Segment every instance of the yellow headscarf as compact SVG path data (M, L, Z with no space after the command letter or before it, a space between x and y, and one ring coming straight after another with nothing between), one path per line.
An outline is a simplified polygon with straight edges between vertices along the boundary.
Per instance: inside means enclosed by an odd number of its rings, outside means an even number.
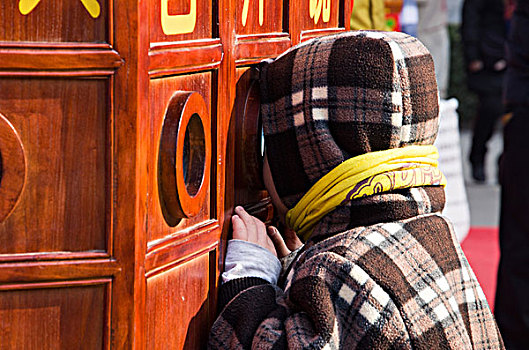
M446 186L446 179L437 166L438 153L436 147L431 145L415 145L405 147L375 152L366 153L346 160L316 182L297 204L296 206L287 212L286 220L288 225L305 241L310 237L314 227L322 217L333 210L338 206L353 199L398 189L432 185Z

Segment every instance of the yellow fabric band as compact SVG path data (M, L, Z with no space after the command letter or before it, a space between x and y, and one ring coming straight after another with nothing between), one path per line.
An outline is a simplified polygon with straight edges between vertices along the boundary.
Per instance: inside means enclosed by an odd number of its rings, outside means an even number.
M446 179L437 166L438 153L436 147L431 145L425 146L414 145L400 148L368 153L346 160L320 179L302 198L295 207L288 211L286 217L287 224L305 241L309 238L314 227L322 217L333 210L338 206L353 199L390 191L398 189L432 185L446 186Z

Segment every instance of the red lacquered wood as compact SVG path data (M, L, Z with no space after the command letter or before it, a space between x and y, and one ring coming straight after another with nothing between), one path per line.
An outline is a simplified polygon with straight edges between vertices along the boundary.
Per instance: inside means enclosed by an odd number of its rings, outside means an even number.
M69 42L112 43L109 39L112 32L112 21L110 20L111 0L97 0L100 10L96 18L92 17L80 1L62 0L17 0L15 1L2 1L0 8L0 41L19 42ZM19 9L20 2L31 3L37 3L30 13L23 15Z
M196 227L189 231L187 235L185 233L163 240L157 242L153 242L153 245L149 247L149 251L146 257L145 264L145 268L147 276L160 270L189 259L199 253L206 250L212 250L218 242L215 238L214 232L220 230L216 221L202 227Z
M149 195L147 200L149 225L147 232L148 241L151 242L165 239L170 236L186 234L190 227L195 227L216 217L211 211L211 181L208 190L209 194L204 197L200 204L199 212L189 217L176 218L178 222L167 222L162 210L163 206L160 200L160 159L162 132L167 109L174 94L179 91L196 91L204 100L208 111L211 111L211 93L210 89L212 80L210 72L154 79L150 80L150 101L157 101L150 104L151 111L148 132L152 136L148 137L149 145L148 152L149 156L145 159L147 171L156 175L149 178L146 190ZM175 161L175 174L184 172L180 162L176 163L177 154L173 154ZM215 116L210 112L210 122L209 131L214 125ZM215 139L215 134L211 130L209 136L212 146ZM177 198L182 201L188 201L189 194L182 197ZM211 163L209 166L210 172L207 176L211 178ZM213 145L211 151L213 155Z
M148 319L147 328L147 340L146 349L200 349L205 348L207 337L203 330L208 328L211 321L211 296L210 285L211 281L210 270L210 265L217 265L213 254L203 254L192 260L157 275L151 276L147 281L147 291L148 297L146 305L146 310Z
M271 33L267 34L262 34L238 36L237 40L235 53L236 65L245 65L259 62L264 59L274 57L283 52L291 46L291 42L287 33Z
M17 131L24 148L27 165L25 190L21 193L19 204L10 215L0 225L0 254L67 251L76 252L107 249L107 241L110 229L106 214L111 198L108 161L111 140L108 128L108 79L7 78L1 80L0 99L0 111L9 121Z
M216 10L215 2L208 0L182 0L178 1L164 0L150 0L150 42L167 42L200 39L208 39L213 37L213 11ZM173 30L162 27L162 5L165 1L167 5L167 12L165 12L165 16L169 22L180 23L173 26ZM190 21L195 23L190 32L185 23ZM193 3L195 10L193 13Z
M184 72L200 71L214 69L218 68L223 54L223 49L219 39L202 39L204 40L177 42L178 43L160 43L151 45L151 49L149 53L149 75L152 78Z
M203 348L216 312L216 299L233 208L238 203L267 223L273 218L273 208L261 182L258 85L255 67L263 58L273 58L303 40L343 31L349 21L351 0L316 0L317 20L308 0L59 0L21 0L36 6L25 14L19 13L20 0L0 4L0 113L13 128L0 128L0 154L11 157L7 165L21 173L20 159L25 158L25 179L8 187L15 194L20 183L24 184L15 208L0 224L0 331L9 330L9 335L0 334L0 348L98 348L111 349ZM197 136L196 118L200 118L204 136L204 163L188 163L186 174L201 174L195 188L183 178L185 123L191 123L195 131L188 138ZM171 190L171 197L174 221L168 223L159 194ZM187 96L180 112L173 113L172 96ZM84 3L99 4L99 13L89 12ZM317 5L331 4L327 20ZM172 159L172 167L160 167L160 158ZM20 146L3 146L13 140L15 129ZM14 156L16 147L23 147L24 157ZM172 181L166 181L169 168L174 175ZM0 204L16 203L0 198ZM46 321L35 327L34 319ZM0 178L0 193L5 182Z
M112 259L99 259L72 260L66 261L43 261L21 262L12 262L0 264L0 277L4 283L55 280L81 279L92 278L100 276L119 276L123 270L116 260Z
M287 32L283 25L283 7L286 2L274 0L242 0L236 2L236 33L239 35L248 35L279 32Z
M67 49L59 47L55 49L50 48L35 50L28 48L20 49L4 48L0 48L0 70L4 71L39 71L44 70L48 71L57 70L67 71L72 70L90 70L105 69L113 70L124 64L118 53L114 50L99 50L95 49L91 50L83 49Z
M108 332L109 313L107 301L109 297L109 279L99 279L68 283L58 282L53 282L34 284L3 285L0 294L0 349L45 349L78 348L95 349L108 348L110 338Z

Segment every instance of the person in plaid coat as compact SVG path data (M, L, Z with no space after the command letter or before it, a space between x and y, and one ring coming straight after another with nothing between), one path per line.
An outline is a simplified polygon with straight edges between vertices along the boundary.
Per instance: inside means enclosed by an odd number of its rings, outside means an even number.
M444 204L444 178L436 167L436 150L432 145L437 133L438 119L438 95L432 58L424 46L413 37L400 33L359 31L343 33L310 40L261 65L261 112L266 148L264 179L280 218L290 229L281 235L238 207L232 219L234 239L229 241L219 298L220 313L211 330L208 348L213 349L485 349L503 349L503 343L484 295L456 239L451 223L441 214ZM303 246L293 232L304 241Z

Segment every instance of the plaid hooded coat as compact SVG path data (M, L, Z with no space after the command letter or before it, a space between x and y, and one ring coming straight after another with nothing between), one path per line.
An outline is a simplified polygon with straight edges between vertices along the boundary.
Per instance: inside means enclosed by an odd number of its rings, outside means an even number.
M424 186L377 194L354 200L338 207L319 222L304 247L276 285L254 277L236 279L223 284L219 298L221 312L211 330L208 348L217 349L443 349L502 349L503 343L485 297L457 241L451 225L441 213L444 205L444 189L437 186ZM261 111L269 162L276 189L287 206L292 207L316 181L346 159L363 153L418 144L432 144L437 132L438 104L433 62L427 50L415 39L400 33L364 32L350 32L313 40L293 48L272 62L263 65L261 84Z

